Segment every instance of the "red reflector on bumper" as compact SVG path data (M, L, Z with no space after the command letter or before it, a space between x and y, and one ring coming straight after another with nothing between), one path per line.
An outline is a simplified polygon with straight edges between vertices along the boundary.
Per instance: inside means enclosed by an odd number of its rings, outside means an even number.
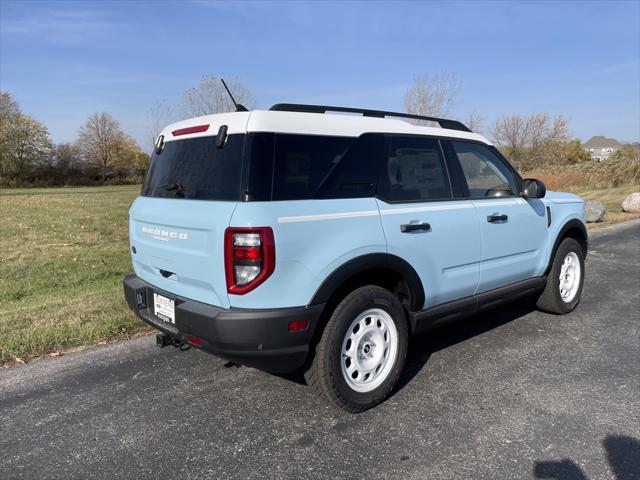
M196 337L192 336L187 336L187 342L192 345L197 347L201 347L202 345L202 340Z
M294 332L304 330L306 330L308 326L308 320L295 320L297 321L292 321L288 323L288 328L289 332Z

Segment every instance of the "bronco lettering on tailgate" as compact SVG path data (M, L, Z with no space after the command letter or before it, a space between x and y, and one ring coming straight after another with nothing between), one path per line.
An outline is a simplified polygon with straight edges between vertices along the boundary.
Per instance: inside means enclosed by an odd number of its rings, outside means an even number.
M141 229L142 232L152 236L155 240L167 241L170 239L186 240L188 238L188 234L183 232L179 232L164 230L163 229L147 227L143 226Z

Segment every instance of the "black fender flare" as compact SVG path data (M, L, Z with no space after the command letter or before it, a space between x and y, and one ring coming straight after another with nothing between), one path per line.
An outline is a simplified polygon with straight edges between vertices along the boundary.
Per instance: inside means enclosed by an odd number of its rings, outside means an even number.
M425 299L425 294L422 282L419 276L413 267L405 260L395 255L386 253L374 253L358 256L348 261L336 269L327 277L316 291L309 305L326 303L338 288L353 276L368 270L377 269L388 269L393 271L397 274L406 282L411 293L411 310L416 311L422 309Z
M547 268L544 275L548 274L552 266L553 259L561 241L565 238L567 233L571 230L579 230L582 236L581 243L586 258L588 247L588 235L586 227L583 222L578 219L574 218L566 222L560 229L555 239L553 247L550 251Z

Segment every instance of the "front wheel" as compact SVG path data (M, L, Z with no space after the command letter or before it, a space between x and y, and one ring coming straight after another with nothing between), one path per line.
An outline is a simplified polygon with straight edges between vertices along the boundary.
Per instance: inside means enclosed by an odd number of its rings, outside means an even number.
M357 289L347 296L336 308L328 322L317 346L314 359L305 377L309 386L322 395L336 406L353 413L361 412L381 402L390 394L402 371L406 357L408 341L408 331L405 313L398 299L388 291L378 286L367 286Z
M575 309L580 300L584 279L585 268L583 251L581 246L574 238L566 238L560 244L555 254L552 266L548 276L546 287L537 301L538 308L549 313L562 314L568 313Z

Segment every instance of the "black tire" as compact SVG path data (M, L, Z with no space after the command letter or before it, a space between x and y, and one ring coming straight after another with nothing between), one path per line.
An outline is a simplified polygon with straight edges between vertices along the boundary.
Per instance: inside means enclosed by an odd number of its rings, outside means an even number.
M312 363L305 373L307 384L318 394L335 406L352 413L362 412L382 402L392 391L404 367L408 345L408 329L405 311L396 297L388 291L380 287L371 285L356 289L341 301L332 314L317 345ZM343 343L346 338L347 332L353 321L369 309L380 309L387 313L395 326L397 335L397 347L395 359L391 364L384 380L377 388L367 392L358 392L349 385L343 375L341 362L345 361L342 354Z
M546 312L556 314L565 314L574 310L579 304L584 282L585 272L584 254L581 246L579 242L572 238L565 238L558 247L554 256L552 265L547 280L545 288L538 299L536 304L539 309ZM568 301L563 299L560 292L560 276L563 262L567 256L572 252L576 254L580 268L580 276L577 291L573 297Z

